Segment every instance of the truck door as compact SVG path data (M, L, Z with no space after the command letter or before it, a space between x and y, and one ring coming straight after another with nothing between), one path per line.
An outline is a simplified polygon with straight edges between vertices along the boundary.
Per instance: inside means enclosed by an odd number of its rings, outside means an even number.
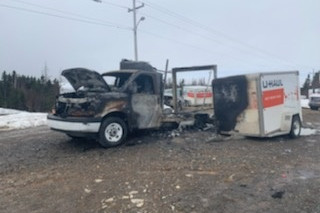
M141 129L154 128L159 127L161 123L162 108L160 104L161 104L161 96L158 91L159 91L156 87L157 83L154 75L150 74L141 74L136 77L136 79L131 83L136 87L133 92L131 102L133 113L132 112L133 118L131 118L136 120L137 128Z

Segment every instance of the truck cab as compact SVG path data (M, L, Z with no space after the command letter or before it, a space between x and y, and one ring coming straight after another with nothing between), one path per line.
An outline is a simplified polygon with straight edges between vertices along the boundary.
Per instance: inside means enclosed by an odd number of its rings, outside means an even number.
M47 116L49 127L54 130L63 132L67 134L71 137L86 137L90 136L97 137L100 144L105 147L109 147L116 146L123 143L128 133L135 129L142 129L159 128L161 124L161 118L163 107L163 102L162 97L163 91L162 74L150 69L145 70L141 69L122 69L101 74L94 71L82 68L65 69L61 75L65 77L73 87L74 91L58 95L55 106L52 113Z

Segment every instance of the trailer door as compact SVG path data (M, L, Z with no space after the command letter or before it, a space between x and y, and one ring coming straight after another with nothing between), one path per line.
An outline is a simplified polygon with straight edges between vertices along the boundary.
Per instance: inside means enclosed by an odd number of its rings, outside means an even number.
M266 135L281 131L289 131L292 114L299 108L300 104L298 104L299 95L297 79L296 73L287 73L285 74L276 74L262 75L261 78L262 104L263 118L264 134ZM286 128L284 129L284 125Z

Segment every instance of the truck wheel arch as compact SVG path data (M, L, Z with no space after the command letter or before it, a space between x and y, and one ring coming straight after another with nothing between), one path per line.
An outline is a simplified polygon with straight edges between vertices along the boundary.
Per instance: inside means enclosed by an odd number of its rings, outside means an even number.
M128 116L123 112L118 111L114 111L112 112L111 112L103 116L103 118L101 120L101 125L107 118L112 117L116 117L120 118L124 121L128 128L129 131L131 126L129 121L128 120Z
M102 121L109 117L118 117L124 120L125 121L127 120L127 116L124 112L116 111L112 111L114 112L109 112L109 113L103 116Z

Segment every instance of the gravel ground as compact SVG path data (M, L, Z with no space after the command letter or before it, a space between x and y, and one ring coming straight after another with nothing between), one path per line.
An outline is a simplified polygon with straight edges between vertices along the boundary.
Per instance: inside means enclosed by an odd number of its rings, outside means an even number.
M140 132L130 137L127 144L116 148L104 149L94 141L86 140L72 140L63 134L49 130L45 125L37 128L5 132L0 132L0 212L85 212L211 212L286 212L313 213L320 212L320 146L319 135L304 136L293 140L286 137L279 137L271 139L252 139L237 137L222 137L209 141L214 136L212 132L191 130L173 138L167 137L168 132ZM304 126L320 130L320 112L304 109Z

